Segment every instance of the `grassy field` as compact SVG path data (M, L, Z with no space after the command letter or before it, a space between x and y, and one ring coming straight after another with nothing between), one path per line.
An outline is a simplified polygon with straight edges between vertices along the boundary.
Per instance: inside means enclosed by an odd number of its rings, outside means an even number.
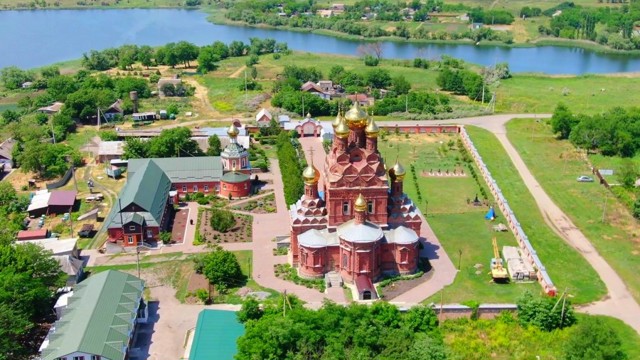
M635 95L640 87L640 83L633 73L625 76L604 76L590 75L565 77L557 76L553 77L532 75L516 75L509 79L502 80L496 92L496 112L507 113L552 113L558 102L564 102L574 111L582 113L594 114L606 111L616 104L623 105L630 105L635 103ZM562 94L565 88L570 92L565 97Z
M553 232L546 224L533 198L526 187L510 159L496 138L486 130L474 127L468 127L468 132L475 145L498 184L530 240L555 285L560 290L568 288L570 294L574 296L573 301L577 303L586 303L602 298L606 293L605 286L596 273L581 256Z
M537 283L521 284L493 284L488 273L492 252L491 239L495 236L498 240L499 246L508 245L516 246L515 239L511 233L495 233L492 229L492 223L485 220L486 206L474 206L467 203L479 193L479 186L471 176L459 177L423 177L421 172L439 169L443 172L463 169L468 173L459 160L460 154L455 145L451 149L447 144L451 139L455 143L458 135L411 135L408 139L403 135L388 135L385 141L381 141L379 148L386 160L388 166L392 166L397 155L407 172L404 182L404 190L426 215L427 219L447 253L456 266L460 264L460 270L453 284L426 301L438 303L442 300L446 303L474 300L482 302L514 302L526 289L536 293L541 289ZM423 200L419 202L415 184L410 171L411 163L416 168L417 181ZM481 264L483 268L475 269L475 264Z
M599 252L623 279L634 297L640 301L640 279L637 275L637 270L640 266L640 226L625 207L615 199L613 195L597 182L589 183L578 183L575 177L590 173L589 164L584 160L583 153L579 154L569 142L556 140L547 124L524 119L511 120L507 125L508 137L540 184L554 201L571 219L594 245ZM620 159L597 157L603 163L605 159Z

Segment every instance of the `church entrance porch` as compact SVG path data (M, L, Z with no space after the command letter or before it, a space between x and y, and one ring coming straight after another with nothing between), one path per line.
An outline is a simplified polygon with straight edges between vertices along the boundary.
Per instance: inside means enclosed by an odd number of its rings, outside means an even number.
M358 294L358 300L374 300L378 298L374 287L372 282L370 278L365 275L359 275L356 279L355 283Z

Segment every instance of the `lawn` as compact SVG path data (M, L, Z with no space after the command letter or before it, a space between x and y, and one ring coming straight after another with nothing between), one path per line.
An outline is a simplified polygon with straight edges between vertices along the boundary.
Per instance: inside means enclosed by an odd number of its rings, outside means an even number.
M514 302L525 289L536 293L542 290L537 283L523 284L493 284L488 273L492 252L491 239L495 236L498 240L499 246L508 245L516 246L516 241L511 233L495 233L492 229L493 224L483 219L488 207L468 205L467 200L472 200L479 191L479 186L471 176L459 177L425 177L421 175L423 171L463 169L457 145L458 135L428 135L410 135L408 139L403 135L389 135L379 143L379 148L386 160L387 168L394 165L396 154L407 171L404 183L404 190L414 201L418 201L416 188L410 169L411 163L416 168L417 180L423 200L418 206L427 213L427 219L447 253L456 266L460 264L461 271L457 275L454 283L443 291L433 296L425 301L438 303L442 300L446 303L474 300L482 302ZM475 264L481 264L483 268L475 269ZM453 147L449 147L451 139ZM428 202L425 208L425 198Z
M474 127L467 127L468 133L502 191L530 240L556 287L562 292L567 287L575 303L586 303L600 299L606 294L605 286L596 273L581 255L568 245L547 226L534 200L505 151L493 134L485 130Z
M575 177L590 174L589 164L584 161L583 152L578 153L569 142L556 140L547 124L534 122L529 119L516 119L507 123L508 137L540 184L554 201L571 219L595 246L598 251L625 281L634 298L640 301L640 279L637 275L637 270L640 266L640 226L625 207L608 191L596 182L590 183L578 183ZM598 156L597 161L602 165L609 159L608 165L617 164L621 158L609 158Z
M635 104L635 95L638 91L640 86L639 80L631 75L625 76L601 76L591 75L564 77L560 76L514 75L511 79L502 80L496 91L496 112L507 113L552 113L558 102L564 102L575 112L591 114L603 112L610 109L613 104ZM565 88L570 92L565 97L562 94Z

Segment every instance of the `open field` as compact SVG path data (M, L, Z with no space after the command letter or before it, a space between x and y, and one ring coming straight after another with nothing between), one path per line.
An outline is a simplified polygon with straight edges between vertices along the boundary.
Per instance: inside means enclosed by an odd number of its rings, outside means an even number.
M538 123L528 119L516 119L507 123L508 137L540 184L554 201L571 219L587 237L599 252L624 280L635 299L640 300L640 279L637 275L637 270L640 266L640 226L625 207L607 190L597 182L589 183L577 183L576 178L581 175L590 174L590 168L584 157L584 152L578 153L570 142L556 140L547 124L543 122ZM600 162L606 159L620 159L599 157Z
M428 135L412 135L407 138L403 135L388 135L386 141L380 141L379 148L385 158L388 167L394 164L396 154L407 171L404 183L404 190L423 212L426 212L428 221L455 265L460 264L460 271L453 284L425 301L438 303L442 300L446 303L473 300L483 302L514 302L526 289L536 293L540 291L540 287L537 283L521 284L493 284L488 274L490 260L493 254L491 240L495 236L498 240L499 246L517 244L511 232L497 233L492 230L494 223L486 221L484 217L487 211L487 206L475 206L468 204L466 200L473 200L476 194L482 199L478 186L474 179L468 175L468 170L459 159L459 153L455 145L450 150L447 144L450 140L457 141L458 135ZM424 171L442 169L451 171L457 167L464 170L467 176L461 177L426 177L419 175ZM423 201L419 203L415 184L410 171L410 164L414 164ZM482 264L481 268L475 269L475 264ZM428 201L425 207L424 198Z
M626 74L618 76L603 76L595 75L573 76L556 76L516 75L509 79L502 80L496 91L496 112L507 113L552 113L558 102L564 102L572 111L591 114L603 112L609 109L616 104L624 106L634 104L636 100L636 94L640 88L640 82L637 78L637 74ZM570 92L565 97L562 94L565 88Z
M576 303L586 303L600 299L607 293L604 285L596 273L582 257L559 237L547 226L533 198L529 192L507 154L494 135L485 130L471 126L467 128L469 135L501 189L522 226L554 283L559 290L567 288L574 297L572 301Z

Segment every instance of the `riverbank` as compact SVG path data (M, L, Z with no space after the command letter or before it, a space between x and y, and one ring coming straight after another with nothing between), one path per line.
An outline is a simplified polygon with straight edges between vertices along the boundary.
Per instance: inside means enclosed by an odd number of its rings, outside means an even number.
M486 47L523 48L530 48L550 46L581 49L587 50L602 54L610 54L634 56L640 56L640 50L617 50L595 42L586 40L578 40L550 37L540 37L531 41L521 42L514 41L510 43L500 41L486 40L482 40L478 42L468 39L462 39L454 40L450 39L444 40L406 38L395 36L387 36L371 37L359 36L331 30L323 29L315 29L286 26L274 26L262 23L252 24L240 21L234 21L226 18L224 10L212 8L200 10L210 14L206 19L214 24L263 29L298 32L299 33L308 33L334 37L343 40L374 43L377 42L388 42L422 44L451 45L472 45ZM394 22L388 22L387 27L392 26ZM385 27L384 22L381 27Z

